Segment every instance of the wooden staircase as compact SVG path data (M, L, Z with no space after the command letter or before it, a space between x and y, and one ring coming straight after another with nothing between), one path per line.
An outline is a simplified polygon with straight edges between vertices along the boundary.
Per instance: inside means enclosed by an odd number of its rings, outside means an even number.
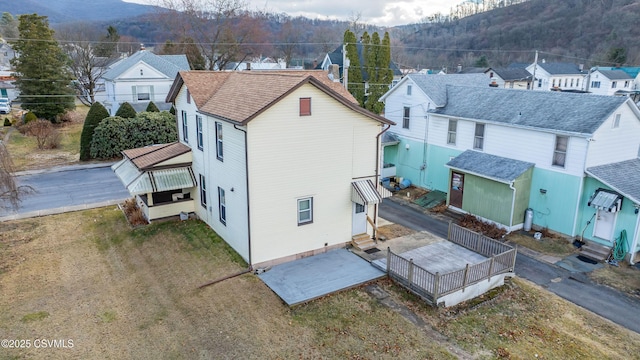
M372 239L370 235L366 233L355 235L354 235L351 242L354 247L358 249L363 251L368 250L377 246L376 242Z
M611 250L610 248L593 243L589 242L581 247L580 255L599 262L607 260Z

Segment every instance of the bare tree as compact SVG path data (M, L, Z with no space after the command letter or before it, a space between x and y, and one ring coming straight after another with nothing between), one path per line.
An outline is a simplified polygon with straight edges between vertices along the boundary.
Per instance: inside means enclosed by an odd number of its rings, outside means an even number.
M29 186L18 186L15 180L13 163L11 159L10 155L3 142L0 139L0 208L5 209L17 209L21 201L22 197L26 194L33 192L33 189Z
M164 18L176 34L176 39L187 36L194 39L207 61L208 70L224 69L229 62L236 61L241 61L254 53L254 49L248 44L255 43L255 38L258 34L256 22L246 10L248 4L243 0L158 0L161 6L170 10Z
M95 97L100 79L108 69L107 65L111 62L116 55L115 53L108 57L103 57L96 54L96 45L100 39L100 35L91 25L84 23L64 27L58 30L57 34L62 44L62 48L70 59L69 68L76 80L74 83L76 90L78 99L84 104L89 106L95 102Z

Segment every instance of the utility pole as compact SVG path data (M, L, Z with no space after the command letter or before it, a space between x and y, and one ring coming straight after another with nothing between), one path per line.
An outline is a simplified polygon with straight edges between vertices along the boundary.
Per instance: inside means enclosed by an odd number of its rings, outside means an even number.
M538 59L538 52L536 49L535 53L534 64L532 76L532 83L531 90L534 90L536 85L536 79L535 74L536 76L536 71Z

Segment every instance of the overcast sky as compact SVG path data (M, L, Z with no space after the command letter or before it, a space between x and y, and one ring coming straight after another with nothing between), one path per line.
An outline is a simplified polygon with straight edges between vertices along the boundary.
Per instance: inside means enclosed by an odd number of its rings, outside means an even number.
M438 12L448 14L451 7L464 1L458 0L400 0L396 1L382 0L248 0L250 10L261 10L273 13L285 13L291 16L303 16L313 19L326 19L349 20L356 15L360 14L360 21L381 26L393 26L418 22L425 17ZM154 3L154 0L123 0L128 2L145 3Z

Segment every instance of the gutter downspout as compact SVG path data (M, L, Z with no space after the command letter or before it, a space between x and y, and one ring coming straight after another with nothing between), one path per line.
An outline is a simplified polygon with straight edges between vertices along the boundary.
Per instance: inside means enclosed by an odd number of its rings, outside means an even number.
M640 213L638 214L637 215L637 219L635 228L635 232L631 247L629 249L629 263L630 265L634 265L634 259L636 251L636 248L638 244L638 238L640 222ZM637 207L637 204L633 204L636 205Z
M583 171L579 187L578 198L576 204L571 236L577 235L576 230L577 225L581 200L583 193L584 183L586 179L586 166L587 158L589 155L589 147L591 142L594 141L591 137L586 139L587 143L586 154L583 164Z
M509 232L513 231L512 230L513 224L513 220L514 210L516 198L517 190L513 185L514 185L514 181L511 181L509 184L509 188L513 190L512 202L511 206L510 217L509 228Z
M249 184L249 177L248 156L248 152L247 131L238 127L235 123L234 128L244 133L245 151L245 168L246 186L247 208L247 226L248 254L249 270L253 270L252 263L251 239L250 216L250 207Z
M380 165L381 161L380 157L381 141L381 137L384 133L390 129L391 125L388 124L386 129L382 130L376 137L376 162L375 173L376 189L380 183L379 175L380 171ZM373 236L375 239L376 235L376 231L378 224L378 204L374 204L374 223L375 225L373 231Z

